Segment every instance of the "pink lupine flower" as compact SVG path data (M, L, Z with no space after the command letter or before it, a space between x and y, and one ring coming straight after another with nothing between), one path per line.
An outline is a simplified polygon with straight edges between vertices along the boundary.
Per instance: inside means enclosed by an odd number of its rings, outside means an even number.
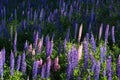
M79 30L78 38L78 42L80 42L82 34L83 24L81 24Z
M82 58L82 54L83 44L81 44L78 49L78 61Z
M56 72L59 68L60 70L59 60L58 56L57 56L54 61L54 69Z
M103 25L102 23L99 29L99 41L101 39L102 33Z

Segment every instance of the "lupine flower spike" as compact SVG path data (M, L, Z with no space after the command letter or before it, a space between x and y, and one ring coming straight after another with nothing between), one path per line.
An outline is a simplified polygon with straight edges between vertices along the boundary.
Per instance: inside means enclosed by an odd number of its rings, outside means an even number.
M60 68L59 61L59 57L57 56L54 61L54 71L56 71Z
M3 61L2 57L3 59L2 54L0 51L0 79L4 80L3 79L3 72L4 74L3 67Z
M115 42L115 40L114 29L116 27L112 26L112 40L114 44Z
M81 23L79 30L78 38L78 42L80 42L82 34L83 25Z
M108 80L112 80L112 74L111 61L112 59L110 55L107 60L107 66L106 64L107 71L106 69L107 73L107 78Z
M11 50L10 59L10 73L13 77L14 73L14 61L15 63L14 59L14 55L12 51Z
M101 24L99 30L99 41L101 38L102 34L103 24Z
M19 54L17 61L17 67L16 68L18 72L20 70L21 60L21 56Z
M105 34L105 45L108 41L109 31L109 24L107 24Z
M14 44L14 53L16 53L17 49L17 32L15 33Z
M32 75L33 79L37 79L38 67L38 62L36 61L34 61L33 66Z
M96 52L96 42L95 42L93 34L91 32L91 40L90 40L92 47L93 51Z
M84 55L84 67L87 68L88 66L88 43L85 39L83 43Z
M78 61L82 58L82 54L83 44L81 44L78 49Z
M46 78L49 78L50 74L51 64L51 60L50 56L47 57L46 70Z

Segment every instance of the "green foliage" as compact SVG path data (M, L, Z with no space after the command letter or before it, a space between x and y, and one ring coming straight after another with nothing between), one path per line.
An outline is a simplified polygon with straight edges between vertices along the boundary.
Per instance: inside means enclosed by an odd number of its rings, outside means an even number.
M7 80L25 80L23 76L22 72L21 72L14 70L14 75L12 77L10 74L10 70L8 66L7 67L5 63L4 68L4 79Z

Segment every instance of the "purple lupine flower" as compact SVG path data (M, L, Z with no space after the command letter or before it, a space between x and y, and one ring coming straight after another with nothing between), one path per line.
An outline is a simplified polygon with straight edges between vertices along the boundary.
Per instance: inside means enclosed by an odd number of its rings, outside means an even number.
M23 52L22 57L22 61L21 70L23 74L26 74L26 65L25 56L25 52Z
M109 24L107 24L105 34L105 42L106 44L108 40L109 30Z
M66 41L70 40L69 39L70 33L70 28L68 28L66 35Z
M112 76L111 63L111 56L109 56L107 60L106 70L107 72L107 78L108 80L112 80Z
M104 48L106 48L104 46L100 46L100 54L101 64L105 59L105 52Z
M98 61L95 67L94 76L94 80L99 80L100 70L100 62Z
M72 79L73 79L73 70L76 69L74 68L78 66L78 52L76 48L75 49L75 45L73 45L71 50L68 51L68 59L67 57L68 61L68 65L67 68L68 66L67 71L67 80Z
M25 52L23 52L22 57L22 62L24 62L26 58L24 57L26 57Z
M27 65L25 60L24 62L22 62L21 70L24 75L26 74L26 67Z
M12 51L11 50L10 59L10 73L13 77L14 73L14 61L15 63L14 59L14 55Z
M34 44L34 48L36 48L38 43L38 38L39 40L38 36L39 38L38 33L38 32L36 32Z
M33 65L32 74L32 78L35 79L37 78L38 66L38 62L36 61L34 61Z
M71 69L72 69L71 66L71 58L70 53L71 55L71 50L69 50L68 53L67 62L68 60L67 69L67 80L70 80L71 76L72 78L71 73L72 72Z
M91 40L90 41L94 52L96 52L96 42L95 42L93 34L91 32Z
M17 32L15 32L14 44L14 53L16 53L17 49Z
M78 51L75 46L74 51L74 67L78 67Z
M115 40L114 29L116 27L112 26L112 40L114 44L115 42Z
M70 63L68 63L67 70L67 80L70 80L71 76L71 67Z
M76 39L78 28L78 23L75 23L75 30L74 35L74 39Z
M87 68L88 66L88 43L85 39L83 44L84 52L84 67Z
M46 78L49 78L50 74L51 64L51 60L50 56L47 57L46 70Z
M4 47L1 51L2 56L3 60L3 66L5 62L5 56L6 52Z
M73 69L78 66L78 52L76 48L75 49L75 45L72 46L71 57L71 64Z
M103 24L101 24L99 31L99 41L101 38L102 34Z
M120 55L119 55L117 63L117 75L120 80Z
M0 53L0 78L3 80L3 72L4 74L3 67L3 59L1 51Z
M45 62L42 66L41 74L41 78L45 78L45 77L46 73L45 75L46 69L46 64Z
M91 52L89 55L89 57L92 62L91 68L91 72L94 72L96 64L96 61L93 55L92 54Z
M50 54L50 42L48 34L46 37L46 56L47 58Z
M70 65L71 62L71 50L69 50L68 53L67 60Z
M19 71L20 69L21 60L21 56L19 55L17 59L17 65L16 70Z
M89 33L86 33L86 37L85 38L88 43L89 41Z

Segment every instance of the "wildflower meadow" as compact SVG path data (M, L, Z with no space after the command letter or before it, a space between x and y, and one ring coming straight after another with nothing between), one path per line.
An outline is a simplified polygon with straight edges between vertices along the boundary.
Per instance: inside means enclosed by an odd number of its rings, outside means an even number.
M0 80L120 80L120 0L0 0Z

